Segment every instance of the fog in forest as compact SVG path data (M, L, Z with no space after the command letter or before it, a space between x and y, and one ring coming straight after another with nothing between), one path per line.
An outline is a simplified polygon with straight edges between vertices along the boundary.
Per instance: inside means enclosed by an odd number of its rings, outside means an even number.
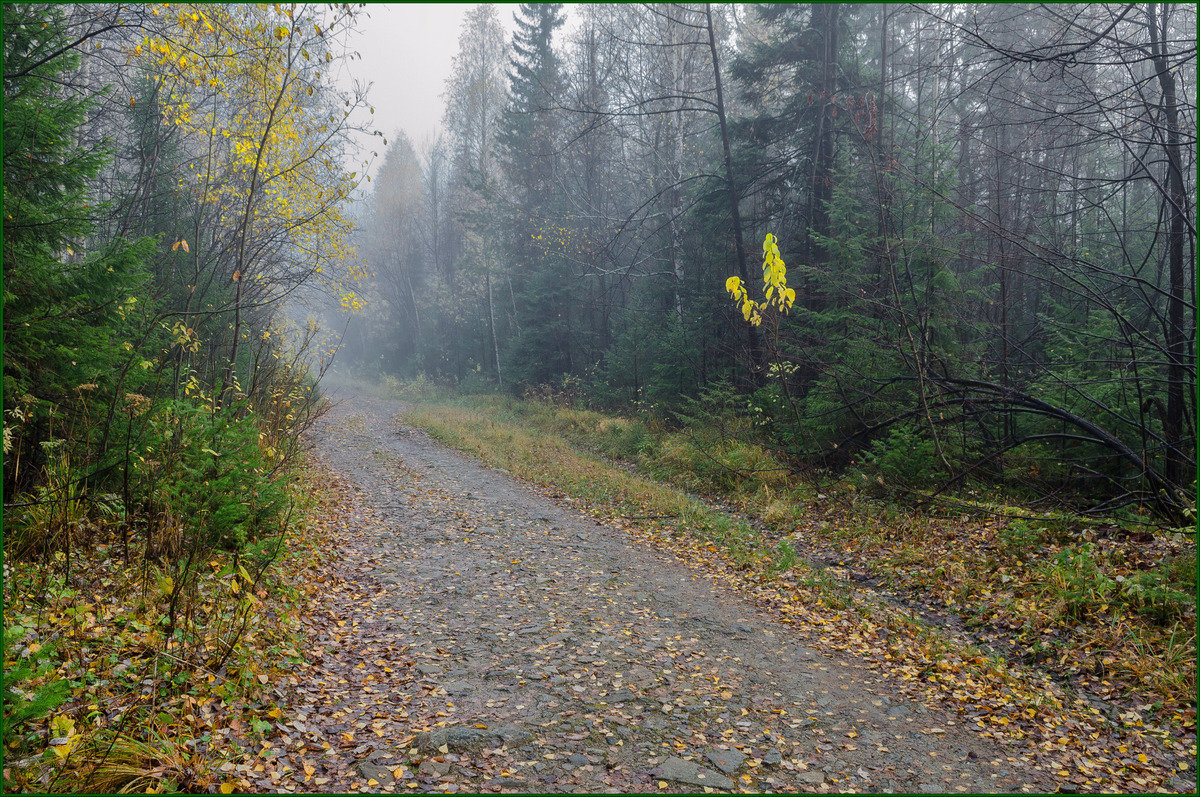
M876 445L918 453L913 467L946 480L1007 473L1045 494L1066 488L1105 508L1146 500L1177 506L1194 473L1195 10L1181 5L1113 6L684 5L471 6L456 25L458 44L429 62L447 64L436 137L418 120L382 146L355 214L354 246L370 273L356 292L364 304L347 325L338 364L366 377L427 378L474 390L564 393L598 407L668 411L714 390L730 390L763 419L776 443L801 460L840 468ZM785 274L781 287L760 281L766 235L774 236ZM392 106L406 80L367 74L375 107ZM417 9L388 9L388 26L420 18Z
M3 3L3 791L13 793L582 792L1196 793L1196 5L1177 4L599 4Z

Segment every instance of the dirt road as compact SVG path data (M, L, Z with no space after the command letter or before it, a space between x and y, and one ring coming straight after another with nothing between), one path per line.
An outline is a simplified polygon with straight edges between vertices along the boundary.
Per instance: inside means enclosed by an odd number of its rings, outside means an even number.
M674 557L659 552L429 438L398 420L399 403L343 390L314 435L315 452L337 485L344 528L329 540L341 553L339 592L314 625L313 667L291 697L302 719L285 727L281 752L295 769L294 788L327 791L701 791L711 789L830 791L972 792L1054 791L1056 784L1013 751L956 723L954 717L902 698L864 663L822 652L818 632L780 624Z

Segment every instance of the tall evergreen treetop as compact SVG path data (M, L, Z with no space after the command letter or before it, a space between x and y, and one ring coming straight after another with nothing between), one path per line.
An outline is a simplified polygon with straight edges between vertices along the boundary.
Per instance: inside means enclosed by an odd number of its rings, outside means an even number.
M520 201L535 203L544 201L550 188L555 143L556 119L551 110L561 93L562 83L560 64L553 47L554 32L564 23L563 6L559 4L543 4L523 3L515 15L516 29L513 40L513 54L509 62L510 102L501 124L499 140L505 154L506 165Z

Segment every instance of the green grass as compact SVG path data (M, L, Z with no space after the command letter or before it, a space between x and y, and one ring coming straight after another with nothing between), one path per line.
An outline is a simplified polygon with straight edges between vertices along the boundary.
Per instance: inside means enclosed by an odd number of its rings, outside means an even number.
M450 405L418 405L406 414L407 419L449 445L470 452L487 462L543 487L553 488L579 500L630 518L673 522L703 540L722 545L734 561L746 567L769 552L759 532L746 523L714 510L679 488L611 465L598 454L578 448L563 436L573 431L579 436L578 413L567 419L553 419L528 406L486 396L485 409L476 409L457 403ZM530 419L540 414L543 424L529 425ZM616 438L601 430L606 440Z

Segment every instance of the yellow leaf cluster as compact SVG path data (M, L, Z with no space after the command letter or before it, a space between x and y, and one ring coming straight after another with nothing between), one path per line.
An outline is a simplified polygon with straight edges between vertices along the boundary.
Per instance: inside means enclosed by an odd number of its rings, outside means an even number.
M725 285L726 290L740 307L744 319L755 326L761 325L763 318L763 311L772 306L785 314L793 305L796 298L795 290L787 286L786 277L786 265L781 257L775 235L768 233L765 237L763 245L764 260L763 265L763 281L765 301L758 302L751 298L744 282L738 276L732 276L727 279Z
M275 278L344 271L343 262L350 260L349 236L352 226L343 214L357 180L337 160L320 155L339 132L324 96L333 90L325 64L333 59L323 38L338 21L323 19L324 27L318 24L315 10L306 21L301 11L257 6L188 4L157 7L172 24L143 39L129 54L153 77L163 122L179 129L197 156L196 167L181 171L176 187L202 205L216 208L220 223L230 229L244 228L249 239L286 241L290 263L247 263L244 276L269 286ZM178 241L172 248L188 249L187 242Z
M761 311L764 306L750 298L748 291L742 280L736 276L730 276L726 282L726 289L731 295L734 301L739 303L744 319L748 322L756 326L760 325L762 320Z
M796 294L794 290L786 285L786 266L780 255L776 237L769 233L765 237L763 247L764 258L763 271L764 292L768 304L773 305L785 313L795 303Z

